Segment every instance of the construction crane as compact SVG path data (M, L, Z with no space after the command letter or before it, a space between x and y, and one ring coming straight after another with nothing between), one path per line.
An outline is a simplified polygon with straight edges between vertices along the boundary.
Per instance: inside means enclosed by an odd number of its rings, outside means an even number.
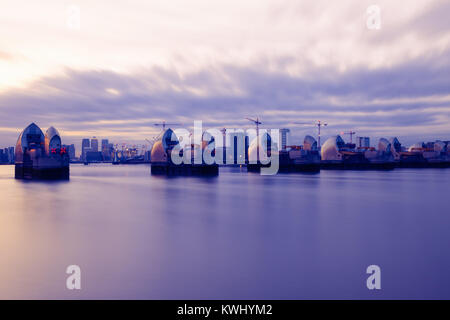
M144 139L150 144L150 148L151 150L153 146L156 141L160 136L162 134L159 134L150 139L153 140L151 141L148 139ZM147 148L147 145L144 147Z
M181 125L177 123L166 123L166 121L162 121L161 123L156 123L153 125L158 126L162 126L162 130L165 131L166 124L167 125L169 126L174 125Z
M294 122L294 124L307 125L312 125L317 126L318 130L318 147L320 150L321 142L321 128L322 126L326 126L329 124L321 121L322 120L318 120L313 123L305 122L306 123L298 122Z
M349 134L350 138L350 143L353 143L352 140L354 134L355 134L357 133L351 130L347 132L341 132L342 135L347 134Z
M223 140L222 144L223 142L222 150L223 154L222 154L223 156L223 160L222 158L224 165L226 162L226 158L227 154L225 153L227 153L226 148L226 133L227 129L225 127L221 129L220 130L223 136Z
M257 120L246 117L245 119L250 121L254 123L256 126L256 130L257 148L257 162L259 162L259 125L263 123L261 122L260 122L258 117L255 119Z
M226 135L227 129L225 128L224 128L220 129L220 130L223 136L223 148L227 147L226 146Z

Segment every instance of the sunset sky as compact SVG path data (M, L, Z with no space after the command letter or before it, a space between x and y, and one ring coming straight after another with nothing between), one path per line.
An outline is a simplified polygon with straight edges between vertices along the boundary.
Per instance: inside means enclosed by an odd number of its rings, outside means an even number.
M20 131L32 121L44 128L52 125L59 129L64 143L76 143L79 150L80 138L95 136L119 142L143 143L161 130L152 124L164 120L192 126L194 120L203 120L205 127L249 127L245 117L260 117L267 128L287 127L292 130L293 143L300 144L305 134L317 134L313 127L296 127L292 122L311 122L319 119L329 123L323 134L327 136L352 129L359 135L375 137L396 135L406 144L424 140L450 139L450 1L353 1L207 0L47 1L0 1L0 147L14 145ZM367 7L376 4L381 10L381 28L373 31L367 27ZM77 7L80 13L78 26L76 18Z

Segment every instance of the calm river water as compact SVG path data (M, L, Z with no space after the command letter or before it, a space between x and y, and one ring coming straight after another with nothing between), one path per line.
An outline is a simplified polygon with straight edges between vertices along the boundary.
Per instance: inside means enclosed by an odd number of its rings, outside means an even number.
M239 168L221 168L219 176L214 178L179 177L175 178L151 177L149 166L72 165L70 182L27 182L14 180L14 166L0 166L0 298L50 298L211 299L277 299L450 298L450 169L399 169L387 172L367 171L326 171L313 175L299 174L268 176L247 173ZM66 290L66 267L73 264L81 266L82 290ZM366 267L373 264L381 267L381 290L368 290L366 286Z

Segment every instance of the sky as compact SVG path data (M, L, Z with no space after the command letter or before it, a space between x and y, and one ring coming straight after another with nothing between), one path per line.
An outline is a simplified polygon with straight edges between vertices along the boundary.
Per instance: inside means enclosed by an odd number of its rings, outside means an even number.
M202 120L205 127L249 128L253 125L245 119L259 117L265 128L291 128L290 144L301 144L305 134L317 135L313 126L295 124L320 120L328 123L322 134L324 138L351 130L358 136L370 136L374 146L379 137L398 136L404 144L440 139L450 140L450 1L425 0L397 1L246 0L196 0L38 1L0 1L0 147L14 145L21 130L33 121L44 129L54 125L60 132L64 143L74 143L79 148L82 137L108 138L116 143L142 143L158 134L161 129L153 124L164 120L189 128L195 120ZM372 4L381 10L377 17L368 9ZM379 22L379 28L374 27L374 21Z

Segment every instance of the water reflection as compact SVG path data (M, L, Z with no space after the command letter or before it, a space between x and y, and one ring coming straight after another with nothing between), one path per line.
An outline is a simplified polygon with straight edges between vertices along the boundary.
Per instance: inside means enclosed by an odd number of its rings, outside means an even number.
M444 193L450 180L450 170L438 169L415 170L409 169L381 172L324 171L315 175L291 174L264 176L244 173L238 168L221 168L220 176L208 178L189 177L167 178L151 176L149 166L71 166L71 180L63 182L17 181L13 179L14 167L0 165L0 284L0 298L238 298L370 298L375 296L365 288L365 268L374 262L382 267L384 288L376 298L450 298L449 279L450 256L445 249L449 243L450 217L445 213L450 203ZM65 290L65 268L70 264L78 264L82 269L83 290L77 292Z

